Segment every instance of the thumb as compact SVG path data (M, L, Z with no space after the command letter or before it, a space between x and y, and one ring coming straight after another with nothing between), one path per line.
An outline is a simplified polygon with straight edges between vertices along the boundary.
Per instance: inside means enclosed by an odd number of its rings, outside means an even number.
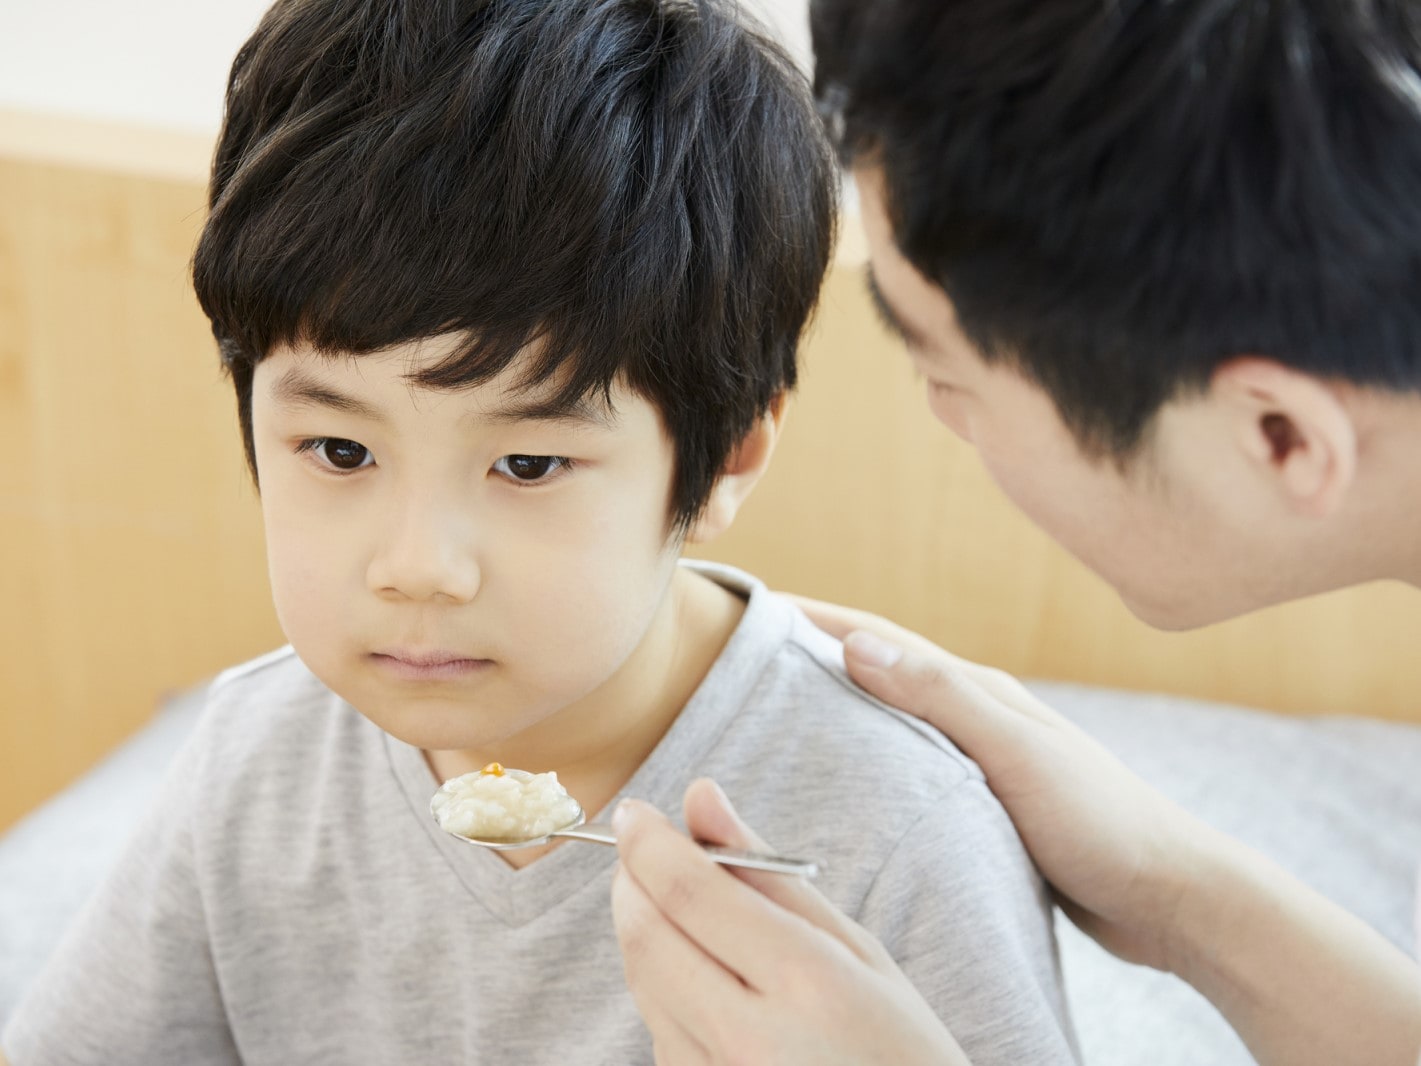
M700 778L690 783L684 796L683 809L688 833L699 842L756 851L770 851L768 845L742 821L728 798L718 784L709 778Z
M999 750L1019 738L1026 723L1018 711L987 690L973 675L969 665L941 649L922 650L900 646L867 631L855 631L844 639L844 660L852 680L875 698L929 723L952 740L964 753L980 762L983 754Z
M733 874L785 909L796 914L832 937L863 961L876 966L883 965L887 957L884 949L872 936L843 914L808 882L801 878L747 869L733 869ZM764 852L773 850L740 817L719 785L706 777L690 783L685 794L683 807L688 833L701 842Z

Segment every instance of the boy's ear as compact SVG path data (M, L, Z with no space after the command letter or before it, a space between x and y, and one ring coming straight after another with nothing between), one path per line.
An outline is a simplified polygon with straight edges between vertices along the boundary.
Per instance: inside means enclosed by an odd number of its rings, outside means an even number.
M706 543L723 533L733 522L739 510L769 465L784 419L787 406L785 393L775 398L768 410L752 427L732 451L722 468L705 506L687 534L687 543Z
M1338 391L1322 379L1266 358L1249 356L1233 359L1217 368L1211 382L1211 395L1223 402L1246 458L1273 481L1295 513L1310 517L1326 517L1338 507L1355 478L1358 453L1356 426Z

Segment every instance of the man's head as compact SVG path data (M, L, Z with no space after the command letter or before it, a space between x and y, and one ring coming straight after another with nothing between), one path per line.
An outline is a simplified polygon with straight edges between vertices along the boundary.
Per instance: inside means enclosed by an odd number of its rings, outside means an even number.
M817 87L844 157L863 179L878 297L892 318L934 335L910 346L935 391L938 414L977 444L994 475L1028 512L1116 585L1139 614L1164 625L1192 624L1368 575L1363 559L1319 567L1303 582L1296 562L1319 553L1334 531L1318 521L1345 507L1356 466L1362 399L1415 403L1421 386L1421 203L1412 192L1421 176L1421 20L1410 3L1298 0L1263 5L1192 0L1104 5L1086 0L892 0L872 5L813 0ZM1015 447L1007 404L1020 417L1060 424L1033 463ZM1165 538L1173 531L1193 542L1167 557L1145 547L1133 567L1118 557L1129 536ZM1068 457L1117 498L1114 512L1068 473L1039 467ZM1011 402L985 403L979 387L1015 389ZM1301 520L1285 531L1269 520L1272 503ZM1237 444L1230 455L1205 455L1222 434ZM1213 498L1227 489L1238 506L1225 513Z
M774 43L745 27L722 0L281 0L269 12L234 62L210 190L211 212L194 261L194 283L236 387L250 461L250 383L254 367L275 347L300 341L330 354L363 354L449 333L467 338L444 363L421 372L419 384L453 389L492 379L537 341L524 376L531 387L556 379L567 406L620 380L656 405L675 444L677 473L671 516L684 529L704 505L721 465L742 436L794 382L797 341L817 295L832 239L834 175L802 76Z

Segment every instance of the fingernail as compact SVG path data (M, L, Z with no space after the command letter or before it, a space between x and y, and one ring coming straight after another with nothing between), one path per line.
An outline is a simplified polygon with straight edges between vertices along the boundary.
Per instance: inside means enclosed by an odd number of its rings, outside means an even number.
M844 641L845 652L862 664L881 669L891 668L902 658L903 649L868 632L860 630L849 634Z
M711 801L735 821L740 822L739 815L724 789L715 779L708 777L702 777L695 780L688 790L687 795L693 790L704 791L708 790L711 794Z
M619 834L624 831L631 816L628 805L631 801L624 799L618 803L612 814L612 823L614 828Z
M715 780L709 780L709 783L715 795L720 806L738 823L743 824L733 804L724 790Z

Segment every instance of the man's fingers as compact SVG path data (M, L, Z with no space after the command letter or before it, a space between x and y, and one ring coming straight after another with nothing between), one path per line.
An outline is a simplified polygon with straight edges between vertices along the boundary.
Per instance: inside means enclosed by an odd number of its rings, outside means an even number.
M653 1033L652 1051L654 1066L708 1066L712 1061L707 1053L697 1045L682 1044L673 1039L660 1038Z
M844 915L804 879L760 871L732 868L733 873L768 898L836 939L862 960L871 964L881 962L882 948L878 941ZM685 795L684 810L686 823L691 836L699 841L770 853L774 849L745 824L719 786L709 779L703 778L692 782Z
M915 647L921 650L935 646L927 639L882 617L869 612L796 595L786 594L806 614L816 627L841 640L856 631L866 632L901 648Z
M825 934L832 908L799 879L762 874L756 880L819 918L821 925L783 907L718 865L653 807L625 800L615 814L622 865L613 884L613 904L630 986L650 1030L658 1066L740 1063L807 1063L930 1062L966 1066L966 1057L936 1015L878 945L883 964L875 967L845 945L853 939ZM686 808L693 832L731 846L764 846L712 783L699 780L688 790Z
M791 596L817 627L844 642L846 659L852 672L856 666L884 670L893 668L905 654L913 657L904 668L942 675L950 682L955 676L968 678L1007 702L1029 702L1035 704L1030 713L1053 714L1031 696L1016 679L1004 671L955 656L921 635L871 613L802 597Z
M898 658L886 659L875 644L852 633L845 645L845 664L853 680L875 698L924 720L952 739L967 755L981 762L984 756L1018 739L1025 724L1018 710L986 691L957 661L945 654L926 654L904 650Z
M769 845L742 820L720 787L710 778L698 778L688 786L684 799L684 812L689 833L695 839L701 842L765 852L771 851Z
M844 642L845 664L853 680L877 699L931 723L986 769L990 779L992 767L1014 763L1021 746L1048 743L1062 731L1079 732L1065 718L1031 694L1017 679L1003 671L961 659L931 645L927 649L893 648L886 652L880 640L870 633L851 632Z
M615 819L618 829L618 847L624 868L639 884L654 906L698 947L753 989L775 989L787 975L819 964L826 952L842 960L859 953L845 938L824 936L823 927L833 919L826 913L833 910L816 892L795 878L781 878L799 884L799 890L756 880L753 886L712 861L702 848L672 826L661 813L639 801L629 800L619 805ZM820 919L813 922L801 909ZM762 884L773 897L759 891Z
M841 640L850 632L861 629L875 629L880 624L892 627L892 623L868 612L794 594L785 593L818 628Z
M719 1025L737 1014L736 1000L753 994L732 974L706 955L661 913L630 874L619 868L613 880L612 898L613 919L622 952L628 986L659 1051L657 1061L677 1064L706 1062L710 1059L695 1031L705 1031L706 1025Z
M893 667L904 654L912 654L919 665L927 664L939 674L965 676L1007 702L1030 702L1030 713L1036 716L1055 715L1032 697L1016 679L1006 672L953 655L919 634L869 612L799 596L791 597L817 627L844 642L846 659L852 671L855 666L885 669ZM914 670L914 662L909 662L906 669Z

